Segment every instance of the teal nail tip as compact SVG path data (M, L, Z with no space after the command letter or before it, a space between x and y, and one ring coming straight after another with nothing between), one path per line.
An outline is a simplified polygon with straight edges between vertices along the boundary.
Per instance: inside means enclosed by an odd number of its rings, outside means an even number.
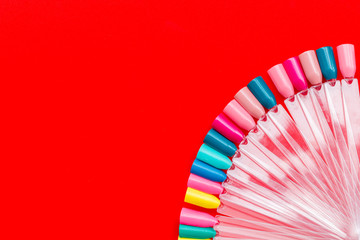
M274 95L261 76L255 78L250 82L249 82L247 86L248 88L251 92L265 108L270 109L277 105L276 100Z
M196 227L188 225L180 225L179 228L179 236L183 238L194 238L201 239L214 238L216 235L216 231L212 228L208 228Z
M205 138L204 139L204 143L208 145L221 153L222 153L227 156L233 156L235 153L237 149L236 145L230 141L214 129L211 129L207 134Z
M205 144L203 144L200 148L199 150L196 158L216 168L225 170L230 168L232 164L231 160L228 157Z
M332 47L324 47L317 49L316 52L320 67L323 75L326 80L336 79L337 77L337 67L335 59L334 54Z

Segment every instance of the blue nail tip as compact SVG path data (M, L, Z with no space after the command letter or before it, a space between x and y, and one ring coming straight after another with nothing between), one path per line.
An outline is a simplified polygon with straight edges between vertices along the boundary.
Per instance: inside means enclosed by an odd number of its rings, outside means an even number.
M223 182L225 181L227 177L225 173L223 171L209 165L199 160L195 159L191 168L191 170L190 172L201 177L217 182Z

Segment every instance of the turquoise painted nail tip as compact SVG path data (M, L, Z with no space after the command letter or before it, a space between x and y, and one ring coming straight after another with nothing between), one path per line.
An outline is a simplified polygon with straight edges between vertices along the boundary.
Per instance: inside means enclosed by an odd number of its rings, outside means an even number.
M216 168L221 169L228 169L231 167L232 163L230 159L228 157L205 144L203 144L200 148L199 150L196 158Z
M179 236L183 238L190 238L205 239L212 238L216 236L216 231L212 228L206 228L196 227L188 225L180 225L179 228Z
M211 129L207 134L205 138L204 139L204 143L227 156L233 156L235 153L237 149L236 145L230 141L214 129Z
M277 105L276 100L274 95L261 76L255 78L250 82L249 82L247 86L248 88L252 93L265 108L270 109Z
M326 80L336 79L337 77L337 67L335 59L334 54L332 47L324 47L317 49L316 52L320 67L323 75Z

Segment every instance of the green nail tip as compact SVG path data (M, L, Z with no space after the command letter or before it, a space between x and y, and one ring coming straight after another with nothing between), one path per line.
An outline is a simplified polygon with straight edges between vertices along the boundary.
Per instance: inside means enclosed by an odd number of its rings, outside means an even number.
M201 239L214 238L216 235L216 231L212 228L205 228L197 227L186 225L180 225L179 228L179 236L183 238L194 238Z

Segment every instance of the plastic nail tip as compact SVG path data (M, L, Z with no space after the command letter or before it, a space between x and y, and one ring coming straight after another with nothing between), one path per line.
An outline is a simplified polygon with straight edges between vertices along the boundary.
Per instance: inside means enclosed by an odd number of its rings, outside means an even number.
M342 74L344 78L352 78L355 76L356 68L355 52L354 45L352 44L342 44L337 47L337 50L339 62L339 66L341 73Z
M252 80L247 86L252 93L265 108L269 109L273 108L276 104L276 100L274 95L269 88L261 76L259 76Z
M277 64L268 70L267 72L269 75L280 94L284 97L287 98L294 95L294 88L287 74L283 65L281 64Z
M283 63L284 69L285 67L286 72L290 79L292 83L296 90L301 91L307 89L308 87L306 79L305 74L300 63L299 57L297 56L290 58Z
M253 94L250 91L247 87L243 87L242 89L238 91L238 92L234 97L236 101L238 101L245 110L254 117L254 118L259 119L265 114L265 111L263 107Z
M236 145L218 132L216 130L212 129L207 133L207 134L205 138L204 139L204 143L227 156L233 156L235 153L237 149Z
M319 63L316 54L314 50L309 50L299 55L299 59L300 61L306 77L312 85L316 85L322 83L322 75Z
M185 198L185 202L191 204L208 209L217 209L220 204L220 200L216 197L214 195L208 194L198 190L191 188L188 187L186 193Z
M183 208L180 215L180 224L185 225L189 225L199 227L204 227L204 228L208 227L212 227L219 222L218 221L218 220L210 214L186 208Z
M230 159L226 156L220 153L206 144L203 144L200 148L199 150L196 158L216 168L221 169L228 169L231 167L232 163Z
M212 240L209 238L205 239L201 239L187 238L181 238L179 235L178 240Z
M221 134L229 140L236 144L240 143L244 137L244 135L242 131L222 113L218 115L212 124L212 126L215 130Z
M216 236L216 231L212 228L202 228L186 225L180 225L179 230L179 235L180 237L189 238L197 238L201 239L212 238Z
M194 174L209 180L216 182L223 182L225 181L227 177L226 175L223 171L213 167L203 162L196 159L195 160L191 168L190 172Z
M194 174L190 174L187 186L194 189L205 192L206 193L218 195L222 193L223 192L223 188L221 184L217 182L212 181Z
M255 127L255 122L254 120L248 112L234 99L233 100L229 102L226 106L223 111L229 118L241 128L245 129L245 130L249 131Z
M332 47L324 47L317 49L316 52L320 67L323 75L326 80L330 80L338 78L337 77L337 68L336 64Z

